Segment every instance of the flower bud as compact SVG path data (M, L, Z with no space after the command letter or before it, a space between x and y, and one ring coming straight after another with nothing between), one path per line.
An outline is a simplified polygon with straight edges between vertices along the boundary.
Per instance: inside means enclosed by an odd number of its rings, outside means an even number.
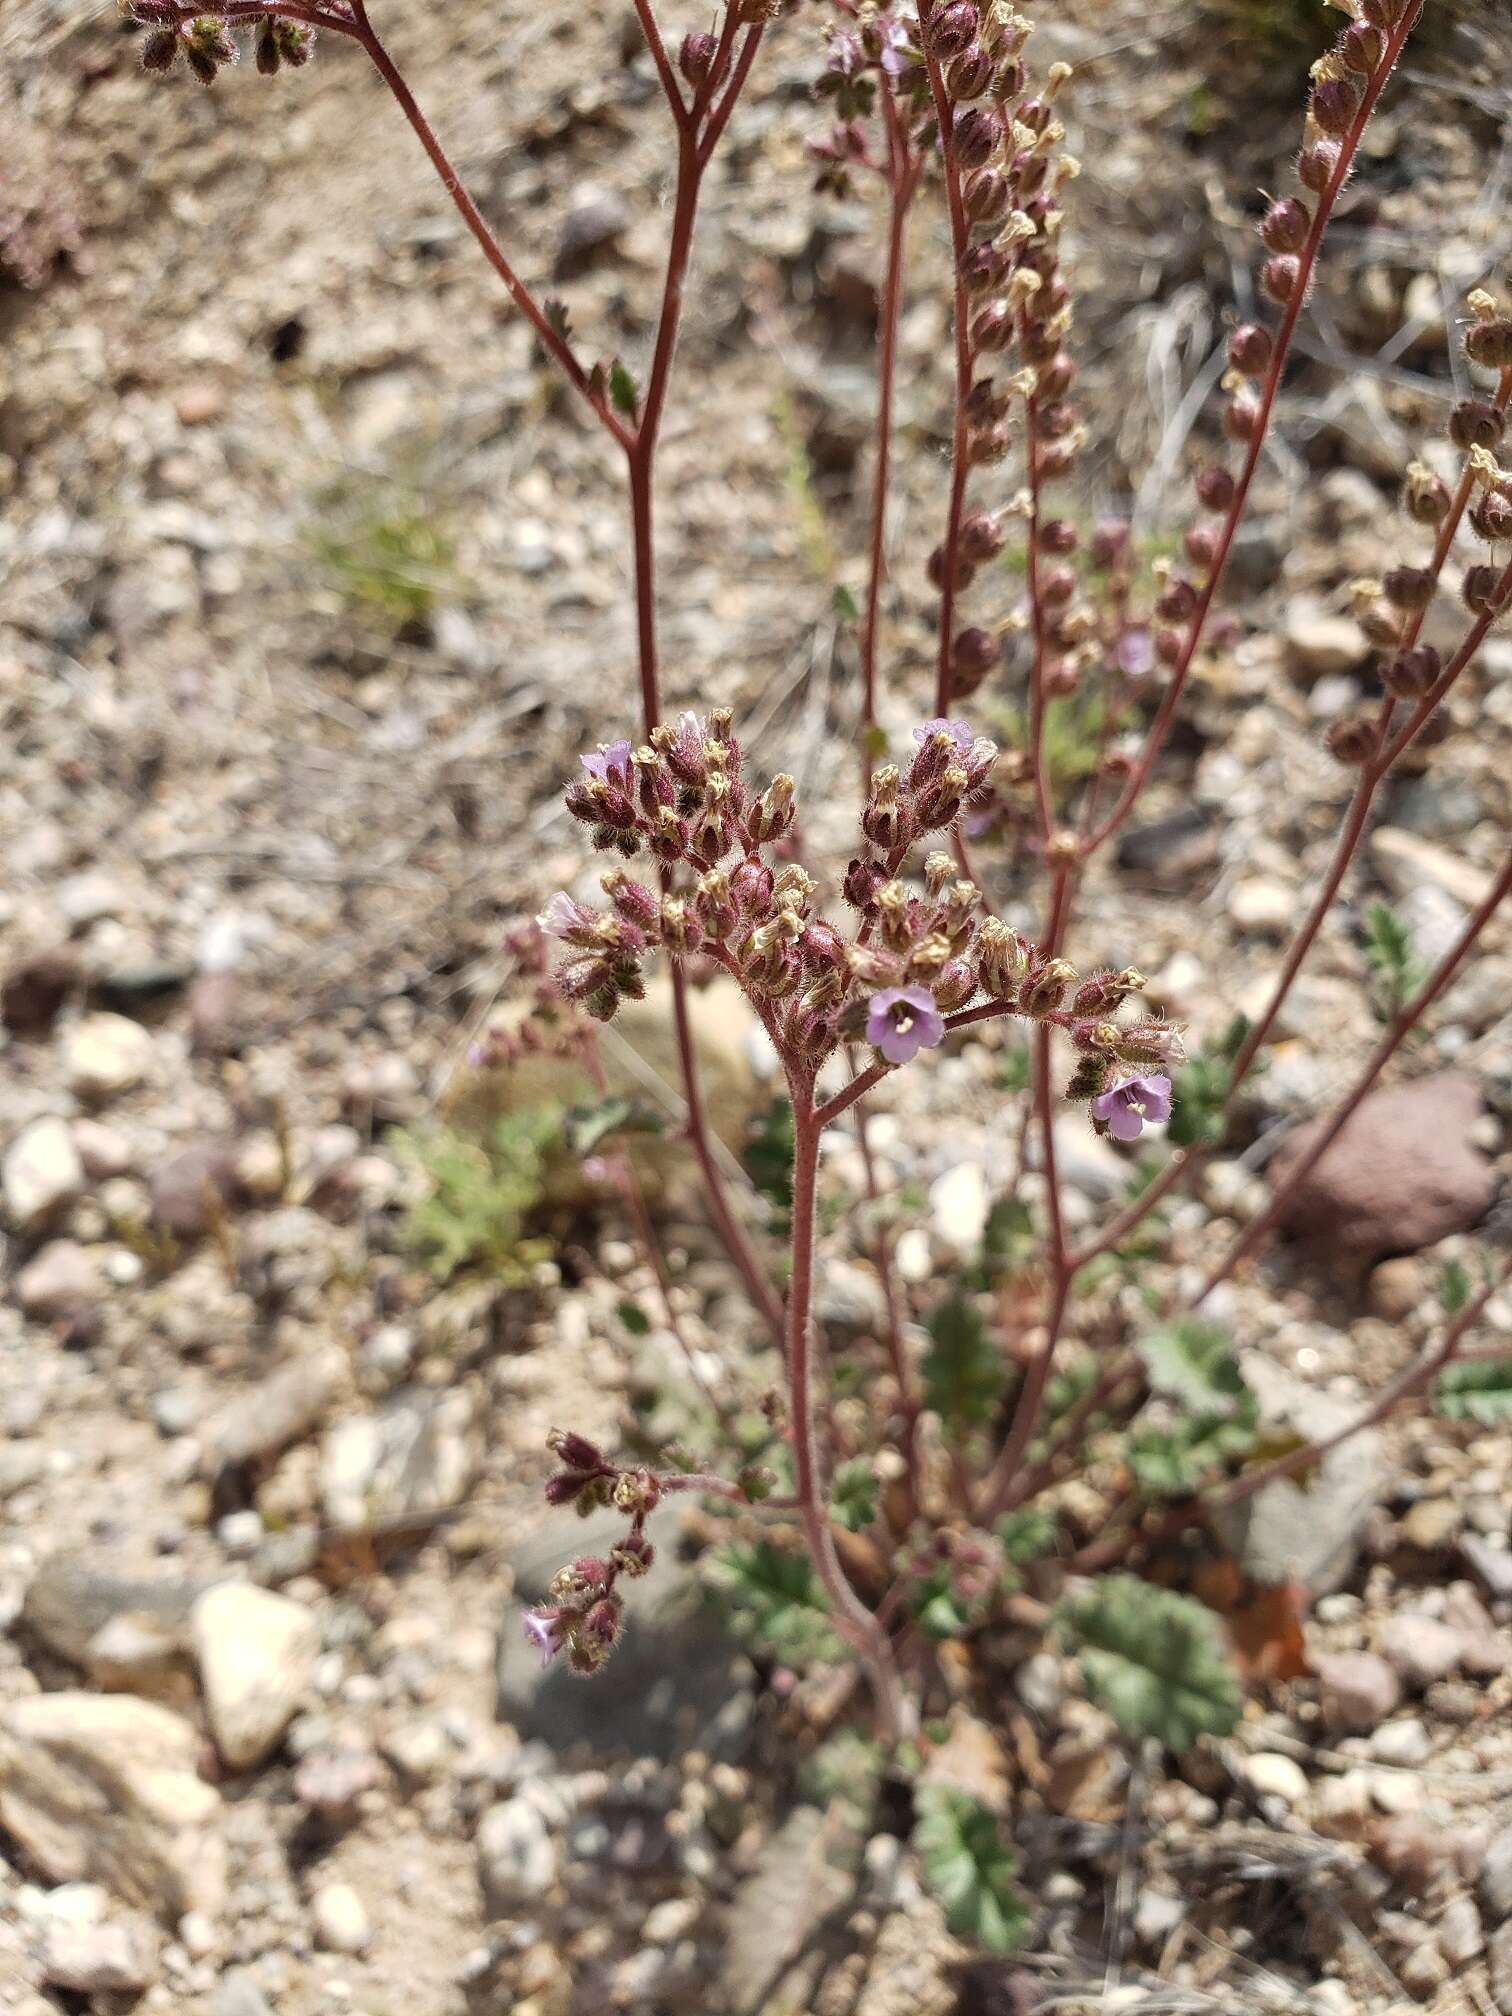
M1178 576L1169 580L1156 602L1156 612L1163 620L1173 623L1187 623L1197 610L1199 598L1197 589L1190 581Z
M990 632L978 626L970 626L957 632L952 645L951 664L957 683L957 693L964 693L974 689L997 661L997 646Z
M1217 531L1210 525L1201 525L1188 528L1184 536L1183 544L1188 560L1205 573L1211 569L1217 555L1219 539Z
M679 68L684 78L696 88L704 84L710 76L718 48L717 40L711 33L691 32L684 37L679 50Z
M1129 527L1126 521L1110 517L1099 520L1093 530L1090 552L1094 565L1103 570L1110 568L1127 550L1129 539Z
M1227 347L1228 360L1235 369L1248 376L1255 377L1261 375L1269 366L1273 352L1273 343L1269 332L1262 325L1247 323L1238 326L1230 335Z
M1224 428L1229 437L1238 442L1249 442L1259 428L1261 411L1258 401L1247 395L1236 395L1226 402L1223 415Z
M1276 255L1265 262L1261 275L1261 284L1267 295L1276 302L1283 305L1290 301L1300 281L1302 266L1295 255Z
M939 59L945 60L966 50L975 40L979 26L978 9L968 0L950 0L950 4L938 7L922 25L923 37L931 52Z
M978 931L974 948L979 981L983 991L991 1000L1002 1000L1010 998L1028 966L1028 956L1023 939L1000 919L991 916L984 920Z
M1014 436L1005 421L993 425L974 429L968 437L968 461L974 466L993 466L1006 460L1012 451Z
M1471 507L1468 515L1472 529L1488 543L1499 543L1512 537L1512 498L1500 489L1490 488L1485 490Z
M1260 227L1263 243L1272 254L1298 253L1306 243L1312 220L1306 205L1295 197L1275 201L1267 211Z
M1051 106L1041 98L1030 98L1018 107L1015 116L1016 122L1036 135L1044 132L1051 118Z
M1496 317L1470 324L1465 337L1465 349L1470 360L1478 365L1501 371L1512 368L1512 317Z
M1408 468L1404 493L1404 506L1409 516L1417 523L1437 527L1451 510L1452 500L1447 484L1423 464L1413 463Z
M1431 645L1419 644L1398 654L1388 662L1382 672L1382 683L1392 696L1407 701L1415 701L1423 697L1431 688L1440 674L1442 663L1439 652Z
M978 44L972 44L951 60L945 78L947 92L955 100L963 102L974 100L985 95L991 86L994 72L992 57Z
M958 547L963 556L974 563L988 562L996 556L1003 546L1003 533L996 520L984 513L972 513L963 520L960 529Z
M1343 717L1331 724L1324 739L1326 749L1335 760L1347 767L1359 767L1369 762L1376 753L1379 743L1379 735L1376 721L1364 716Z
M1040 365L1037 375L1036 390L1042 396L1049 399L1063 399L1074 382L1076 368L1072 359L1065 351L1056 350L1048 360Z
M1071 1004L1073 1013L1085 1016L1105 1016L1118 1007L1128 994L1142 990L1149 983L1137 969L1130 967L1118 973L1106 972L1091 976L1077 987Z
M903 815L898 796L900 779L896 767L888 765L873 774L868 801L861 815L862 829L868 839L885 854L892 854L902 842L905 832Z
M969 174L963 187L962 201L967 219L974 225L995 226L1007 216L1011 203L1011 193L1006 177L996 169L982 167Z
M597 1472L605 1468L605 1459L600 1449L586 1438L576 1432L554 1428L549 1431L546 1441L547 1448L567 1469L588 1473Z
M1330 186L1339 165L1340 149L1333 140L1319 140L1304 148L1299 158L1298 167L1299 180L1314 194L1323 194Z
M866 857L855 857L848 864L842 883L842 893L846 902L859 911L866 912L874 905L877 892L885 877L879 863Z
M1065 557L1075 552L1079 542L1076 527L1066 519L1053 519L1043 522L1039 529L1039 543L1041 551L1058 557Z
M1479 564L1466 569L1461 588L1462 599L1467 609L1475 615L1494 612L1504 598L1500 593L1501 575L1494 566Z
M1419 610L1426 608L1433 596L1435 588L1435 577L1429 569L1398 566L1388 571L1383 582L1384 593L1389 601L1404 609Z
M1350 70L1364 77L1370 77L1380 65L1385 52L1385 41L1380 29L1362 20L1351 24L1341 39L1338 48L1341 59Z
M1322 78L1314 87L1310 103L1311 116L1320 131L1336 138L1348 133L1360 106L1361 94L1359 84L1352 78Z
M1498 447L1505 434L1505 416L1497 407L1485 401L1467 400L1456 406L1451 414L1448 432L1454 445L1464 451L1476 447L1492 451Z
M653 1564L655 1553L654 1546L645 1536L643 1531L633 1530L610 1551L610 1563L620 1573L632 1579L637 1579L647 1573Z
M1026 76L1024 65L1014 58L999 64L991 86L991 96L1000 105L1006 105L1020 96L1025 88Z
M983 167L990 161L1000 142L1002 130L996 114L983 107L970 107L958 113L952 131L952 138L959 165L966 170Z
M962 959L951 959L939 972L932 989L935 1005L942 1014L950 1014L965 1006L977 992L977 975L970 965Z
M796 816L794 802L795 780L787 773L779 773L752 806L748 821L752 842L758 845L777 840L790 829Z
M1065 607L1071 600L1076 590L1077 582L1074 572L1066 567L1057 567L1046 571L1039 581L1040 599L1047 608L1056 609Z
M981 244L970 247L960 261L958 270L962 283L969 295L981 294L1002 286L1007 272L1007 259L1004 253L991 244Z
M1204 507L1214 512L1226 512L1232 504L1236 487L1234 478L1227 468L1215 464L1204 468L1198 473L1195 486L1199 500Z
M1013 317L1004 301L997 299L990 302L975 315L970 325L970 339L973 351L979 354L991 354L1001 352L1009 346L1013 333Z

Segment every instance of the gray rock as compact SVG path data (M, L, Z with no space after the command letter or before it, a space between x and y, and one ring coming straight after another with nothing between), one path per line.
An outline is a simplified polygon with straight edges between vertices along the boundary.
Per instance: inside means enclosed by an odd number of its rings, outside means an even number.
M254 1977L246 1968L237 1967L227 1971L217 1986L213 2003L213 2016L273 2016L273 2010Z
M217 1212L227 1210L238 1194L235 1147L229 1143L209 1141L187 1146L155 1168L150 1177L151 1208L154 1224L180 1238L191 1239L203 1236Z
M797 1986L790 1995L785 1977L811 1943L828 1914L839 1909L851 1891L850 1881L835 1865L832 1841L822 1813L813 1806L801 1806L794 1810L760 1850L754 1870L735 1895L727 1922L725 1948L719 1974L722 2004L742 2013L779 2007L806 2008L813 2006L804 1986Z
M225 1852L220 1827L221 1797L198 1773L202 1739L188 1722L163 1707L129 1697L59 1692L12 1701L0 1706L0 1823L35 1864L56 1882L98 1881L123 1900L174 1924L189 1910L217 1915L225 1897Z
M346 1369L346 1353L332 1345L294 1359L254 1387L231 1397L207 1424L204 1432L205 1466L212 1475L276 1455L314 1429L339 1389Z
M496 1672L498 1714L528 1740L537 1739L559 1750L581 1742L602 1754L650 1755L672 1762L692 1747L728 1762L744 1754L750 1740L754 1698L752 1670L696 1576L678 1557L679 1511L671 1502L654 1512L646 1528L658 1552L653 1572L638 1581L622 1582L626 1621L614 1657L614 1700L569 1674L560 1658L543 1670L538 1653L524 1640L520 1610L545 1599L551 1578L566 1561L580 1554L603 1555L623 1535L626 1520L614 1512L551 1521L513 1556L514 1598L501 1622Z
M329 1430L321 1450L320 1483L323 1511L328 1523L345 1528L360 1528L397 1518L446 1509L467 1497L481 1456L472 1397L460 1388L442 1393L413 1387L395 1394L375 1412L351 1417Z
M190 1627L204 1694L207 1718L220 1755L234 1771L257 1764L277 1746L309 1685L321 1637L312 1613L289 1598L247 1583L225 1582L203 1593L192 1608Z
M64 1552L46 1557L29 1583L21 1612L21 1625L51 1652L78 1667L88 1667L93 1644L106 1628L123 1620L138 1620L182 1646L186 1646L190 1607L208 1585L205 1579L131 1577L118 1575L97 1566L88 1552Z
M1386 1660L1366 1651L1325 1656L1317 1666L1324 1720L1333 1731L1367 1733L1380 1727L1395 1711L1401 1700L1401 1684L1395 1671Z
M1222 1531L1250 1577L1266 1585L1300 1579L1315 1596L1337 1589L1347 1577L1356 1558L1363 1529L1386 1488L1388 1474L1380 1435L1367 1430L1332 1448L1305 1480L1278 1479L1221 1515ZM1264 1420L1311 1439L1326 1436L1357 1417L1360 1407L1324 1395L1260 1357L1246 1358L1245 1373L1258 1393Z
M150 1986L157 1976L159 1943L155 1928L145 1918L134 1916L90 1922L64 1917L48 1917L39 1947L42 1976L49 1985L84 1994L138 1994Z
M1512 1601L1512 1552L1504 1547L1496 1547L1479 1535L1466 1533L1460 1536L1458 1546L1461 1557L1493 1601Z
M22 1130L11 1142L0 1165L0 1191L9 1220L22 1232L37 1230L61 1206L77 1197L84 1189L84 1169L68 1125L60 1118L44 1116Z
M1403 1612L1390 1618L1381 1631L1381 1653L1408 1686L1419 1691L1450 1676L1460 1665L1465 1649L1465 1635L1456 1627L1426 1615Z
M487 1910L496 1917L511 1914L545 1897L555 1885L560 1871L560 1854L544 1815L535 1801L521 1795L489 1807L479 1824L476 1840L480 1881Z
M1478 1883L1481 1904L1489 1921L1496 1927L1512 1921L1512 1826L1508 1826L1495 1836L1487 1849L1479 1872Z
M16 1276L15 1287L17 1302L25 1314L41 1322L70 1321L92 1309L103 1297L107 1287L98 1249L89 1249L70 1239L56 1239L46 1243Z

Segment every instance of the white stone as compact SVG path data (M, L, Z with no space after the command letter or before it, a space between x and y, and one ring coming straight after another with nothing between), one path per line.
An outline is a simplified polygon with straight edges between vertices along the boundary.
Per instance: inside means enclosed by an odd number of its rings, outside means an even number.
M1257 1752L1249 1757L1244 1764L1244 1775L1251 1788L1259 1795L1276 1797L1289 1806L1295 1807L1306 1803L1309 1793L1309 1782L1304 1771L1294 1760L1280 1753Z
M929 1195L932 1223L937 1235L959 1253L973 1253L980 1244L990 1208L990 1198L985 1171L977 1163L963 1162L946 1172L931 1185Z
M210 1589L197 1599L190 1614L190 1627L211 1732L222 1758L232 1769L244 1769L264 1759L279 1743L309 1685L321 1638L315 1618L300 1603L250 1584L228 1582Z
M43 1117L24 1129L11 1143L0 1166L0 1189L9 1219L25 1232L41 1224L55 1208L77 1196L84 1187L84 1170L70 1130L61 1118Z
M497 1914L508 1913L549 1893L558 1878L559 1854L545 1818L534 1804L521 1796L494 1805L483 1816L476 1833L480 1879L488 1907Z
M349 1955L360 1954L370 1941L371 1928L367 1910L357 1892L347 1883L333 1882L320 1886L312 1900L312 1915L317 1942L327 1951Z
M81 1098L104 1100L133 1088L151 1073L155 1049L149 1032L139 1023L118 1014L99 1012L85 1017L69 1030L63 1042L63 1066L71 1090Z
M1270 877L1248 877L1236 883L1230 893L1228 907L1230 918L1241 929L1270 933L1283 931L1292 923L1299 910L1298 893L1286 884Z

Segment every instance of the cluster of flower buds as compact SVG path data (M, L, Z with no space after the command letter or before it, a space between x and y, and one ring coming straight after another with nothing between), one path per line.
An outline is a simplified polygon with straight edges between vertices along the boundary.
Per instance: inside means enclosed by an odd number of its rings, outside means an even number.
M475 1069L504 1069L531 1055L581 1059L590 1047L590 1032L575 1004L568 1000L549 968L549 941L538 920L518 920L505 933L504 951L528 1004L521 1016L487 1022L469 1044L468 1063Z
M212 85L221 69L237 61L240 53L236 39L223 21L207 15L185 19L176 0L123 0L126 17L147 29L140 54L144 69L166 73L181 59L201 84ZM295 68L303 67L314 53L314 30L302 23L271 15L253 16L253 47L256 66L261 75L274 75L285 64Z
M574 1504L582 1515L609 1504L627 1515L628 1531L606 1557L581 1556L564 1566L550 1584L548 1603L523 1612L522 1622L527 1641L540 1652L544 1666L565 1651L572 1672L585 1676L598 1672L614 1648L622 1625L623 1601L616 1588L620 1578L637 1579L652 1568L655 1550L644 1534L645 1520L660 1498L660 1483L649 1471L617 1469L590 1440L572 1431L552 1430L547 1444L562 1466L545 1485L548 1505Z

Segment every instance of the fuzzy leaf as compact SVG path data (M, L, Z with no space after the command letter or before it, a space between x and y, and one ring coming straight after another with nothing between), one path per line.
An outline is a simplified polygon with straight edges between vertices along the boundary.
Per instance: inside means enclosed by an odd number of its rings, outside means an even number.
M866 1458L857 1458L842 1465L836 1470L831 1491L830 1510L832 1517L849 1532L860 1532L877 1518L877 1480L871 1463Z
M963 1295L951 1295L936 1307L927 1323L933 1343L923 1363L926 1403L949 1425L959 1430L988 1421L1003 1391L1005 1376L1001 1353L988 1335L983 1318L971 1301Z
M626 1133L659 1134L663 1129L663 1120L656 1110L643 1102L618 1096L610 1096L596 1102L574 1106L566 1112L563 1122L563 1137L570 1152L579 1158L588 1156L610 1135Z
M1006 1515L998 1522L995 1531L1009 1562L1016 1567L1024 1566L1050 1552L1056 1544L1056 1526L1054 1517L1043 1509L1033 1506L1026 1506Z
M1129 1437L1128 1460L1139 1484L1150 1495L1180 1497L1193 1494L1209 1474L1233 1459L1247 1457L1254 1451L1259 1423L1258 1404L1247 1394L1235 1414L1197 1414L1167 1426L1141 1425Z
M729 1605L735 1630L754 1647L789 1664L801 1665L837 1657L841 1650L815 1570L806 1556L785 1552L762 1539L750 1545L737 1545L721 1549L713 1565L713 1579Z
M1242 1707L1238 1679L1226 1654L1219 1619L1195 1598L1155 1587L1129 1574L1103 1577L1063 1602L1056 1616L1062 1633L1079 1658L1083 1680L1089 1694L1131 1739L1156 1738L1176 1753L1189 1748L1200 1734L1226 1735L1236 1724Z
M1371 993L1377 1016L1384 1021L1391 1021L1420 988L1428 972L1417 951L1412 930L1383 902L1369 904L1364 916L1364 959L1371 978Z
M1158 1326L1140 1339L1137 1346L1153 1390L1196 1412L1228 1417L1238 1413L1249 1394L1226 1333L1219 1325L1198 1317L1184 1316Z
M1450 1260L1444 1264L1439 1277L1438 1295L1441 1307L1449 1317L1460 1314L1470 1300L1472 1284L1468 1269L1459 1260Z
M1512 1423L1512 1357L1452 1365L1439 1377L1434 1394L1434 1406L1439 1413L1449 1419L1470 1421L1482 1427L1495 1428Z
M626 417L632 419L636 417L639 400L638 390L634 376L619 360L615 360L610 367L608 378L609 396L616 410Z
M1009 1952L1024 1943L1031 1923L1028 1909L1013 1880L1017 1864L1004 1842L997 1819L985 1805L966 1792L951 1787L927 1786L921 1791L915 1837L926 1881L944 1903L950 1930L991 1952Z
M1224 1129L1223 1111L1232 1079L1234 1062L1249 1033L1248 1017L1236 1014L1219 1038L1209 1040L1174 1074L1172 1115L1167 1127L1167 1139L1173 1146L1213 1145L1222 1140ZM1259 1057L1251 1067L1251 1075L1257 1075L1265 1066Z

